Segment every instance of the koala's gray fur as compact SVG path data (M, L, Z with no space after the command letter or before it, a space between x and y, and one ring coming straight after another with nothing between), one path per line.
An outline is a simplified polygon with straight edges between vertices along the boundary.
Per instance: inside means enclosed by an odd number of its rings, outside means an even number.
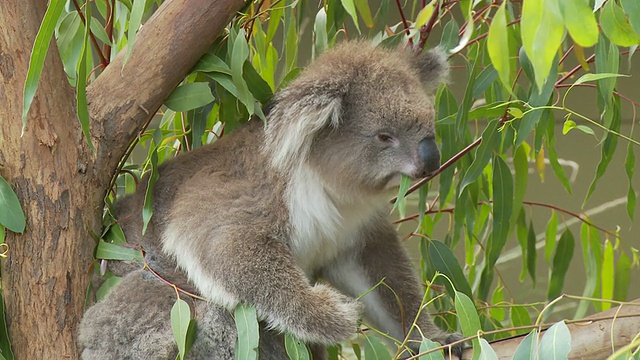
M286 359L281 332L288 332L311 344L327 345L345 341L355 333L361 315L378 329L397 339L403 339L418 311L423 293L410 261L388 219L390 197L396 192L402 173L417 179L439 168L439 154L434 141L434 113L431 94L447 73L446 59L436 51L415 55L409 49L379 49L366 42L347 42L323 54L286 88L275 95L268 113L266 127L255 120L216 142L165 162L159 169L160 176L153 189L154 213L145 236L141 236L143 188L118 203L116 213L130 243L140 245L146 250L150 266L165 278L186 289L198 292L210 302L195 301L198 334L189 359L232 359L235 340L235 326L228 310L243 302L255 306L262 323L260 359ZM88 310L80 326L80 341L84 359L174 359L177 352L170 329L169 312L175 300L175 290L130 264L112 264L111 271L125 278L106 298ZM460 337L438 329L424 312L417 322L425 335L435 341L448 344ZM358 301L353 300L385 278L386 286L380 286ZM313 346L315 358L326 356L321 346ZM422 338L416 330L411 335L412 339Z

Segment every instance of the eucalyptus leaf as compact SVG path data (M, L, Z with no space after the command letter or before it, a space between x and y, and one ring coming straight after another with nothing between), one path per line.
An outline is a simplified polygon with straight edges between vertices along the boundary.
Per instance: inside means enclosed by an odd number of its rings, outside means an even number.
M9 230L18 233L23 233L25 229L26 223L25 216L18 198L11 187L4 178L0 175L0 224Z

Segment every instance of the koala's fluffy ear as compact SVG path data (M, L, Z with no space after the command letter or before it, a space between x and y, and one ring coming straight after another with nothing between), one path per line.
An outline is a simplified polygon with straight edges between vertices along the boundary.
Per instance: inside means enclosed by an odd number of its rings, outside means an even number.
M337 78L330 81L315 81L312 75L310 79L302 77L294 82L275 96L268 117L265 133L265 141L264 150L269 152L272 165L277 169L285 171L291 170L306 159L315 135L322 129L330 126L338 127L343 100L347 87L346 82L342 79Z
M419 72L421 80L428 92L435 92L435 91L441 83L447 83L449 72L449 67L446 55L443 49L439 48L435 48L428 51L419 53L413 61Z

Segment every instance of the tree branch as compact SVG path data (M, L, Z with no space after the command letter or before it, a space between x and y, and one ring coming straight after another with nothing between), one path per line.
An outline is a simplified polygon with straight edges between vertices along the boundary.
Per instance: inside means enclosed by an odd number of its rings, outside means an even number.
M97 152L95 171L101 173L105 171L112 175L128 146L132 142L168 96L211 45L236 13L246 3L241 0L170 0L164 2L138 33L132 53L124 66L124 51L118 54L100 76L88 87L87 94L89 109L92 120L91 133Z

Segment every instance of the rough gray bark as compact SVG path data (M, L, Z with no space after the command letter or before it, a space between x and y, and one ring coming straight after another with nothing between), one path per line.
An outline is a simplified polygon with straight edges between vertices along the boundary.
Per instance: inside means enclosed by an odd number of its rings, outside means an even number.
M97 150L95 157L87 146L76 117L73 91L68 84L54 42L50 47L38 90L29 114L26 130L21 137L22 93L32 46L47 5L47 0L1 0L0 5L0 137L0 174L11 184L19 198L27 218L27 225L24 235L7 232L8 258L3 261L2 286L10 337L16 359L77 359L76 328L82 313L88 281L87 273L95 244L89 233L100 233L103 199L118 162L129 144L172 90L207 49L244 2L239 0L167 0L144 26L139 35L127 66L123 67L121 53L90 87L88 96L92 118L92 139Z

